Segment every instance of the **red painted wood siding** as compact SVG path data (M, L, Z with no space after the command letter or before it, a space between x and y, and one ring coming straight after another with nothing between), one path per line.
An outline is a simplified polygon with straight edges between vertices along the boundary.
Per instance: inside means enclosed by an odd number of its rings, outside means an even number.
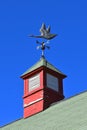
M28 93L28 79L25 79L24 82L24 95L27 95Z
M26 118L35 114L39 112L43 111L43 100L40 101L32 105L25 108L24 111L24 118Z
M36 102L41 100L42 98L43 100L43 90L42 90L40 91L39 91L25 98L24 99L24 107L28 106Z

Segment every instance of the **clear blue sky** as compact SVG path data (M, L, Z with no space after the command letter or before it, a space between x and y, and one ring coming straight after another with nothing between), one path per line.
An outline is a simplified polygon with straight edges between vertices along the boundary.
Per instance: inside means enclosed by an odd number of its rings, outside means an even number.
M28 34L39 34L39 29L44 21L47 26L51 24L51 32L59 34L60 35L50 42L51 49L45 51L46 59L55 66L68 76L64 81L64 93L67 99L68 98L81 92L87 90L87 1L85 0L1 0L0 3L0 126L5 125L22 117L23 113L23 104L22 100L23 92L23 80L19 78L21 74L34 64L40 59L41 52L40 50L36 51L36 46L35 39L31 38L28 38Z

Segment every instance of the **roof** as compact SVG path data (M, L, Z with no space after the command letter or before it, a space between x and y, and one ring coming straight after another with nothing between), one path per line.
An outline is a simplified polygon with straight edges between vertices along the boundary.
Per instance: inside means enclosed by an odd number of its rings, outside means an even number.
M87 130L87 91L85 92L73 97L66 100L64 100L60 102L58 102L54 105L53 105L47 109L45 111L41 112L40 113L26 119L21 119L17 121L7 125L1 128L1 130Z
M62 72L51 64L44 58L42 57L38 62L26 71L21 75L23 76L41 67L44 66L60 74L65 76L66 77Z

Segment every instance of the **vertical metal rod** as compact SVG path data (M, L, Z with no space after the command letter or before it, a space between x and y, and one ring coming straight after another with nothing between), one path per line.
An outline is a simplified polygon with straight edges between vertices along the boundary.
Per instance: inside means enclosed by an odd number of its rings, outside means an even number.
M44 57L44 50L42 50L42 57Z

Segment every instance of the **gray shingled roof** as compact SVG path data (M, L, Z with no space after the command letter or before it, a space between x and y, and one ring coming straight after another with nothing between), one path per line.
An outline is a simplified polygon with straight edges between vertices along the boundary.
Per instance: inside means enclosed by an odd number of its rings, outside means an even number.
M27 74L39 68L40 67L44 66L48 68L61 74L64 75L63 73L51 64L44 58L41 58L36 64L31 67L20 76L22 76Z
M78 95L66 100L64 100L60 102L58 102L54 105L50 107L44 111L40 113L26 119L21 119L17 121L5 126L0 129L3 130L87 130L87 91L83 93L79 95Z

